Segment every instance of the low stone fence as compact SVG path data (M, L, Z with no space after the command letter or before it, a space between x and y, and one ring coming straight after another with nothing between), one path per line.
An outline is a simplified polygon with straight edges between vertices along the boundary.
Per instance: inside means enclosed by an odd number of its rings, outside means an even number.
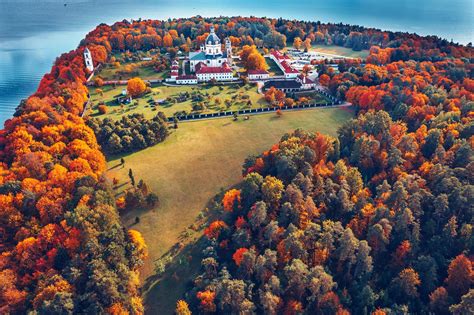
M228 111L212 113L196 114L192 114L177 116L176 117L179 121L184 121L204 119L231 116L233 116L235 112L239 115L249 115L262 113L269 112L275 112L279 109L283 111L288 111L302 109L307 109L312 108L333 106L340 105L344 102L337 100L332 102L326 103L318 103L290 106L277 107L267 108L249 109L236 111ZM169 117L168 118L168 122L173 122L175 117Z

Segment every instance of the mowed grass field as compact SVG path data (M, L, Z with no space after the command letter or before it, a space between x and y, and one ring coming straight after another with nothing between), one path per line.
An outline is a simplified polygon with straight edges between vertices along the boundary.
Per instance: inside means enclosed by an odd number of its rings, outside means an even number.
M165 78L169 76L169 70L161 72L156 72L152 66L147 66L148 61L138 61L136 62L123 63L119 67L115 67L111 65L108 65L99 71L96 75L106 80L127 80L134 77L139 77L145 80L154 79L160 79ZM133 70L129 73L124 71L127 66L131 66Z
M128 175L129 167L133 170L136 181L143 179L160 198L160 204L156 209L134 211L124 214L122 218L126 227L136 229L142 233L148 245L149 257L142 270L142 279L145 283L144 288L144 297L148 314L172 314L176 301L186 290L186 284L200 267L199 246L191 246L192 242L200 238L202 231L192 232L179 264L175 262L173 268L168 269L162 277L155 275L156 262L173 248L181 238L184 231L190 232L189 227L197 221L197 217L211 199L223 189L227 189L241 181L241 167L246 157L252 154L258 154L268 149L286 133L298 128L319 132L335 136L338 127L353 116L351 108L320 108L315 109L282 113L281 117L271 114L251 116L246 122L241 117L236 123L230 118L207 120L181 123L164 142L141 151L125 156L125 167L118 166L120 162L118 157L109 161L108 177L120 179L118 193L130 186ZM137 215L141 218L138 224L134 222Z
M317 52L324 54L334 55L346 57L351 58L358 58L365 59L369 54L369 50L355 51L350 48L342 47L343 46L329 45L313 45L310 51ZM289 48L290 48L294 47L292 45L288 45L286 49L282 50L285 51ZM328 58L330 57L329 55Z
M283 73L276 63L275 62L275 61L268 57L265 57L265 60L268 66L268 70L267 71L271 74L269 75L276 76L283 75Z
M368 56L369 52L368 50L356 51L355 51L350 48L343 47L334 45L314 45L310 51L314 51L328 54L339 55L351 58L360 58L364 59Z

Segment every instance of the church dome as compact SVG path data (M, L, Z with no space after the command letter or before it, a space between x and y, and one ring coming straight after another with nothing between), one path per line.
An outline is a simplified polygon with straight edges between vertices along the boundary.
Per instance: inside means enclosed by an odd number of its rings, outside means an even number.
M211 27L210 32L210 33L206 39L206 44L209 45L217 45L221 43L219 37L215 34L214 27Z

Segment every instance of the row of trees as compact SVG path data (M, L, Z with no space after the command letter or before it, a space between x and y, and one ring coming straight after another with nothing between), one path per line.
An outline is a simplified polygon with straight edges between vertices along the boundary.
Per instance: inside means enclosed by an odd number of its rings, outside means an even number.
M94 132L100 145L106 154L118 154L138 151L163 141L169 134L166 116L160 111L153 119L146 119L143 114L131 114L123 117L119 120L114 120L110 118L101 119L97 118L92 118L88 119L87 124Z
M264 18L225 17L213 18L192 17L184 19L174 19L165 21L149 20L134 21L132 24L126 21L116 23L111 26L103 24L98 27L84 40L84 44L100 44L108 50L122 51L127 50L133 51L148 50L158 48L167 50L174 55L178 49L185 52L198 49L208 35L210 27L214 26L217 34L220 38L229 37L234 47L247 45L252 46L281 49L292 43L297 49L302 47L309 48L311 44L336 45L351 48L355 50L368 49L375 45L383 47L398 47L402 41L409 41L409 44L422 43L417 49L431 52L430 50L449 53L457 57L461 55L469 56L463 47L435 37L421 37L415 34L386 32L376 29L370 29L355 25L349 25Z
M60 314L84 313L139 314L144 312L138 289L139 269L148 252L139 231L127 230L121 224L111 190L103 176L106 169L106 161L100 150L94 133L79 116L84 108L88 93L85 83L88 73L84 65L83 54L84 46L57 58L50 73L45 75L40 84L37 92L20 105L13 118L5 122L5 129L0 131L0 250L0 314L21 314L25 313ZM105 62L109 51L106 46L89 45L95 62Z

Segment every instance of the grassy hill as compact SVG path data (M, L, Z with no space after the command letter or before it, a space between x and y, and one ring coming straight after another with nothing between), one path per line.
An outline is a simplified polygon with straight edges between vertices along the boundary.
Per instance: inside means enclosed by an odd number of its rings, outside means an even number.
M139 230L145 238L149 248L150 256L142 271L142 277L147 280L144 285L146 305L149 313L169 314L173 312L176 301L185 289L186 281L199 266L198 251L196 246L188 246L201 236L201 232L196 232L190 229L205 206L221 189L229 188L240 181L241 175L239 171L244 160L249 154L257 154L269 148L280 139L283 134L298 128L335 135L338 127L353 116L352 110L345 108L322 108L310 110L286 112L281 117L271 114L253 116L247 121L241 119L236 123L230 118L181 123L168 139L157 145L124 157L126 162L124 169L116 165L120 163L119 158L109 161L109 176L119 178L121 187L117 192L131 186L128 182L128 170L132 167L136 180L143 179L160 198L160 205L155 209L144 211L137 210L123 215L125 226ZM185 252L162 277L156 276L155 268L183 246ZM134 224L135 216L140 216L140 223Z

